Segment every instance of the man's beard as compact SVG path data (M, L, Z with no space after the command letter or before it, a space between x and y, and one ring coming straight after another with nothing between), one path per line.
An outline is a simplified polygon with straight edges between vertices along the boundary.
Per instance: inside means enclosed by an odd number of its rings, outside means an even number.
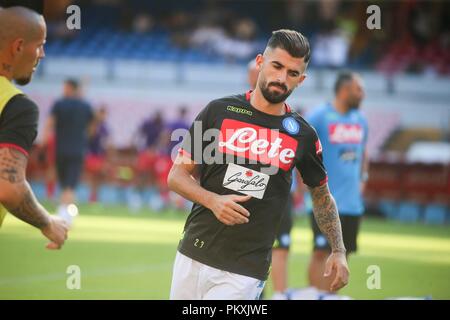
M285 85L274 82L272 82L266 85L264 81L260 86L260 89L265 99L269 102L273 104L275 104L283 102L289 97L292 92L292 90L287 90L287 88ZM269 88L272 85L280 88L285 91L280 93L276 91L270 91Z
M352 110L358 110L360 107L361 101L352 101L347 105L349 105L349 109Z
M15 83L22 86L26 85L31 81L32 77L32 75L29 76L25 78L22 78L14 79Z

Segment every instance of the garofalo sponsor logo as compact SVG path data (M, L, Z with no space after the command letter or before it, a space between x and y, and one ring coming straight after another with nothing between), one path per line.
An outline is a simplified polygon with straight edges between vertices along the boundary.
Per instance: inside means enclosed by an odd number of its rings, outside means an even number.
M224 186L227 186L232 183L236 182L240 184L239 190L254 191L259 191L263 190L268 186L264 182L264 178L257 174L253 174L252 171L248 171L244 174L243 172L238 172L232 175L224 182ZM250 172L250 176L248 176L248 172Z
M229 189L243 193L257 198L262 199L264 194L267 187L270 176L260 172L253 170L249 169L245 167L230 163L228 166L223 182L223 186Z

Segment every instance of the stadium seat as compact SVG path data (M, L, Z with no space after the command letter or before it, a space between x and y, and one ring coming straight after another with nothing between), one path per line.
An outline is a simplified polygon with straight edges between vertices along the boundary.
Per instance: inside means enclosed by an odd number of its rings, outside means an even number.
M386 199L382 199L384 200L380 200L379 205L379 209L387 219L396 219L398 215L398 207L396 203L394 201Z
M444 205L434 204L430 204L425 207L424 214L424 222L427 224L433 224L437 225L441 224L445 224L447 220L448 210Z
M406 222L411 223L419 221L421 210L421 206L416 203L409 201L404 201L406 202L401 202L399 205L397 219L402 222Z
M120 198L119 200L117 189L115 186L106 185L102 185L99 189L98 194L98 200L100 203L109 204L115 204L119 203Z
M89 201L90 191L90 187L87 185L83 183L79 185L76 190L76 196L77 202L82 203L88 203Z

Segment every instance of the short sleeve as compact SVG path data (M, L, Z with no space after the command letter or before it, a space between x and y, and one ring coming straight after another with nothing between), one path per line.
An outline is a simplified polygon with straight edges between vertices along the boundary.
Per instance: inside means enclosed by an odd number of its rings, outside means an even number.
M305 184L311 187L317 187L322 185L327 182L327 175L326 170L323 163L322 152L322 146L320 141L315 130L311 127L311 132L305 140L305 151L302 157L296 166L300 173Z
M314 109L306 115L306 119L311 126L320 134L321 126L321 119L323 118L320 113L320 110L318 109Z
M27 155L31 148L37 135L39 112L37 105L24 95L17 95L10 100L6 105L0 117L0 146L10 146L15 147L20 151Z

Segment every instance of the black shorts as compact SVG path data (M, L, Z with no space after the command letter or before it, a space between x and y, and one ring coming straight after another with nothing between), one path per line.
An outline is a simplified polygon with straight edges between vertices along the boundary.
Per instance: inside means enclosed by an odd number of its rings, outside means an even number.
M66 156L58 155L56 158L57 174L59 183L61 188L64 189L68 188L75 189L79 182L83 167L83 156Z
M291 194L289 197L288 204L284 213L278 229L276 235L276 239L273 246L273 249L285 249L289 250L291 242L291 237L290 235L293 224L293 219L292 208L293 200Z
M340 219L342 228L343 238L344 243L347 253L356 252L357 250L357 238L359 231L361 216L345 215L340 214ZM331 247L330 247L326 238L320 230L312 213L310 215L311 225L313 233L314 245L314 250L322 250L331 251Z

